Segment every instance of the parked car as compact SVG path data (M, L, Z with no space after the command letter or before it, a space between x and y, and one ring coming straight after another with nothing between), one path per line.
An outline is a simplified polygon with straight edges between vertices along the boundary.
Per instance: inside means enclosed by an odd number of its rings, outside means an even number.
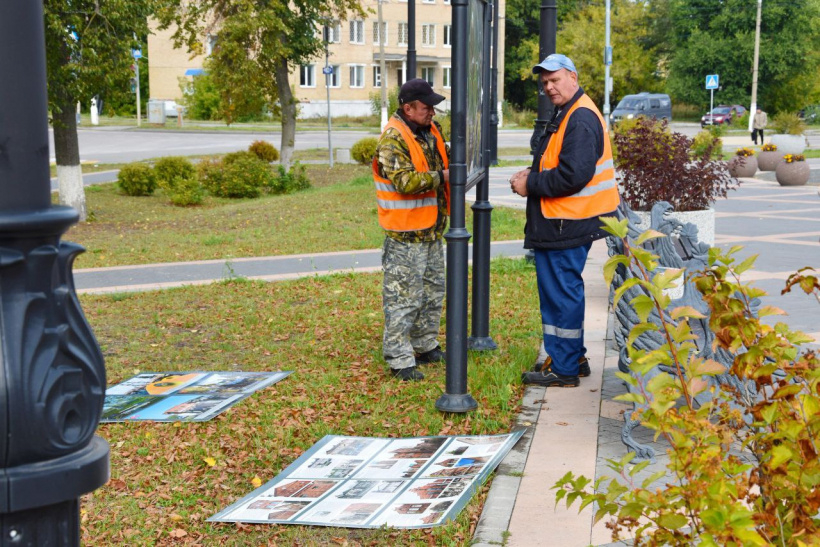
M704 128L708 125L730 125L734 119L741 117L746 113L747 109L741 105L718 105L712 109L712 111L703 116L701 120L701 127Z
M642 93L624 96L610 115L610 120L614 123L626 119L632 119L638 116L642 116L660 119L671 120L671 99L665 94L642 92Z

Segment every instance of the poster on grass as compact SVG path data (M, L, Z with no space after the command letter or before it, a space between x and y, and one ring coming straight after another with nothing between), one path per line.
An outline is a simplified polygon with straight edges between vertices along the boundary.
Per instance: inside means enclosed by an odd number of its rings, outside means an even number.
M504 435L478 436L441 436L398 439L334 436L324 437L276 477L209 519L218 522L270 523L365 528L387 527L402 528L421 528L432 527L454 519L493 470L522 436L523 430Z
M256 391L286 378L293 371L261 372L214 372L190 371L184 372L142 373L107 389L100 422L114 422L139 420L160 421L207 421Z

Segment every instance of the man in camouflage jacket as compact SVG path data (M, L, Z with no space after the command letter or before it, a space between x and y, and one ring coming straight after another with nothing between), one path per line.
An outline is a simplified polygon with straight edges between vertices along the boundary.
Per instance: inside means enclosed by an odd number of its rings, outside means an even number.
M445 98L434 92L428 82L422 79L413 79L402 85L399 95L399 109L392 117L379 140L373 164L380 223L385 230L382 260L384 273L383 290L383 305L385 321L383 337L383 356L393 376L404 381L416 381L425 378L416 365L444 361L444 355L437 341L445 291L445 266L442 240L449 213L449 149L442 138L439 125L431 119L435 114L434 106Z

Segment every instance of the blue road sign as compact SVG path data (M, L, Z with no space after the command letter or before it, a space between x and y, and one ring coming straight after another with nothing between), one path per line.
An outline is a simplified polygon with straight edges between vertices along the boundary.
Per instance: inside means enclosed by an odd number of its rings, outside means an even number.
M132 49L132 54L133 58L138 59L142 58L141 49Z
M719 89L719 75L714 74L706 76L705 87L707 90L714 89Z
M328 66L327 66L323 68L323 74L328 75L329 75L333 73L333 71L332 67Z

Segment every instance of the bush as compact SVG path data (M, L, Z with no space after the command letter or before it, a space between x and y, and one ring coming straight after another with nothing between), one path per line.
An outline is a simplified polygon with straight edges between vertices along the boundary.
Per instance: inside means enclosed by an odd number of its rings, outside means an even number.
M205 175L201 180L208 192L217 197L234 198L254 198L259 197L263 190L267 190L273 186L273 175L268 164L247 152L241 152L232 154L230 162L223 160L220 166L212 165L204 169Z
M365 165L370 163L375 155L378 142L377 138L367 137L356 142L351 149L351 157L359 163Z
M306 168L298 162L295 162L287 172L282 164L278 166L278 176L274 177L269 191L274 194L292 193L298 191L310 188L311 184L306 174Z
M648 464L633 462L634 451L619 460L609 460L609 467L621 480L605 476L591 479L569 472L555 484L556 500L596 507L596 521L608 517L613 541L621 539L621 533L634 537L633 545L817 545L820 540L820 461L817 457L820 435L820 355L805 345L811 338L781 322L771 325L770 316L783 311L757 305L766 292L739 281L752 265L754 256L741 262L735 257L740 247L726 252L710 248L708 268L686 280L697 288L710 316L707 328L715 332L713 349L733 356L730 369L699 355L692 341L702 336L691 323L704 316L695 307L683 306L658 315L660 324L647 322L648 309L668 310L671 299L662 293L671 280L668 275L653 275L658 257L645 248L630 246L625 255L613 255L603 268L609 281L620 264L644 273L635 279L642 294L632 300L647 311L633 330L626 348L632 374L615 373L632 386L629 394L618 399L642 406L630 416L669 442L667 469L643 480L639 473ZM798 288L820 300L820 281L809 266L790 276L782 293ZM639 334L658 330L666 343L650 351L637 344ZM626 238L627 224L610 218L607 231L618 237ZM645 372L663 363L665 372L653 377ZM649 487L653 479L675 477L659 487Z
M201 204L203 200L203 190L201 185L197 179L193 176L188 178L177 177L170 183L169 197L172 204L178 206L189 206Z
M132 196L145 196L153 194L157 186L156 177L153 169L144 163L135 162L126 165L121 168L118 174L117 183L120 189L126 194Z
M774 116L772 124L772 129L779 134L802 135L806 129L806 125L804 121L800 119L796 113L781 112Z
M445 141L449 142L451 134L451 116L449 110L447 113L436 117L436 121L439 123L441 132L443 137Z
M186 158L179 156L170 156L159 159L154 165L154 171L156 176L157 184L164 190L169 190L173 188L173 184L176 179L191 179L196 177L196 171L192 163Z
M694 137L691 149L692 155L694 157L704 157L708 150L709 152L709 159L718 159L722 158L723 152L721 139L713 135L711 131L707 130L702 130Z
M252 153L262 160L269 163L279 160L280 156L279 150L272 144L266 141L260 140L252 142L248 149L248 151Z
M259 160L259 158L253 153L249 151L238 151L225 154L222 158L223 165L229 165L233 163L238 160Z
M726 162L711 160L712 147L708 145L702 153L694 154L692 149L693 141L684 135L669 131L667 122L640 117L632 130L625 133L616 133L615 139L618 152L616 167L621 178L622 196L633 210L648 211L656 202L668 201L676 211L690 211L708 209L717 197L725 197L728 191L735 188L739 182L729 174Z
M747 129L749 126L749 113L748 111L741 116L733 118L731 126L736 129Z
M395 87L389 89L387 94L388 100L388 116L397 111L398 109L398 97L399 89ZM382 97L380 89L371 93L369 97L371 104L371 109L374 115L381 116Z
M726 131L726 126L723 124L717 124L715 125L711 125L707 126L705 130L709 132L714 138L719 138L725 135Z
M220 110L220 95L209 73L203 73L194 77L192 82L188 82L186 78L180 78L180 87L183 92L183 98L182 102L186 109L186 114L190 119L203 120L217 120L221 119Z

